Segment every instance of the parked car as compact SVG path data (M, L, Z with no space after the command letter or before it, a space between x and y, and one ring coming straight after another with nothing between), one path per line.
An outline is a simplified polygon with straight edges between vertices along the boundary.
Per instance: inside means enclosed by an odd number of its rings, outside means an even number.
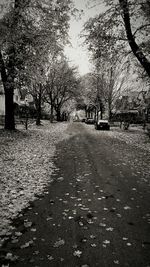
M110 125L108 121L109 120L99 120L97 121L96 121L95 125L95 129L98 130L110 130Z
M95 122L96 121L92 118L86 118L85 121L86 124L94 124Z

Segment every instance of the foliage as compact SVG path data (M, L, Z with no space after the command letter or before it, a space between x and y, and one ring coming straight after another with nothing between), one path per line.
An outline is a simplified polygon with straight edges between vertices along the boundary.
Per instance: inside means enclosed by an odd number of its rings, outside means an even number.
M21 88L22 82L29 80L27 76L28 72L27 70L29 66L32 66L31 76L37 79L39 76L39 66L42 65L42 70L46 68L45 62L47 62L50 55L56 47L62 50L64 45L68 42L68 32L70 15L75 11L71 0L59 1L42 0L42 1L29 0L23 1L15 0L15 2L10 2L9 7L0 22L1 26L0 32L2 37L0 43L1 59L0 68L2 79L5 89L11 86L12 95L15 87L19 85ZM9 123L9 118L10 114L6 114ZM12 98L8 100L13 102ZM10 89L8 94L10 96Z
M149 1L145 0L141 2L141 1L130 0L130 1L125 0L115 1L108 1L103 1L106 5L106 10L94 18L89 19L84 27L85 33L85 42L92 53L92 58L95 59L100 57L104 57L113 53L117 56L122 53L125 57L132 49L132 51L146 72L148 76L150 76L149 69L149 63L148 59L149 55L149 34L150 24L148 11L150 7L149 6ZM128 14L128 16L125 21L125 15Z
M90 100L96 104L96 101L107 107L110 118L117 98L119 98L124 88L128 87L131 82L130 79L131 76L135 78L134 81L140 77L141 77L145 84L149 84L149 67L148 58L150 54L149 51L149 40L148 35L150 27L148 14L146 10L149 10L149 2L145 0L141 2L132 0L128 1L124 0L120 1L110 1L104 0L105 7L105 11L93 18L91 18L85 23L82 35L84 38L84 43L87 47L91 55L91 58L95 66L95 70L94 74L97 81L94 81L95 85L93 84L90 94ZM128 18L126 18L126 13L128 14ZM136 71L132 71L135 67ZM102 1L98 2L102 4ZM142 62L142 64L138 64Z
M95 65L95 69L94 72L87 75L82 79L82 85L84 98L87 105L91 105L95 106L97 111L105 112L104 111L105 109L108 110L108 115L110 119L112 112L112 111L115 107L116 100L119 98L122 92L122 88L124 85L127 79L128 71L129 71L128 66L114 57L109 58L109 55L105 57L100 57L96 60L94 60Z
M50 105L51 105L51 114L53 117L53 110L54 108L58 116L57 118L59 121L60 112L65 103L71 100L72 99L76 98L79 92L79 88L80 80L79 78L75 67L71 67L69 66L67 61L63 55L61 56L56 58L49 67L46 81L45 90L45 96L44 100Z

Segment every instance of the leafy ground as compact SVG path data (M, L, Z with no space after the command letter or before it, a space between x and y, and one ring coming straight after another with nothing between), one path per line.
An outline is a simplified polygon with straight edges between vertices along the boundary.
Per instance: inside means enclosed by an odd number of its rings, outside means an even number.
M146 150L150 152L150 139L146 131L143 130L142 126L137 126L131 125L129 129L130 130L123 130L118 127L111 127L111 130L107 132L105 132L106 135L110 137L115 139L119 139L119 140L124 142L129 145L131 145L140 149L142 149ZM95 131L95 135L96 133L99 135L103 135L104 132L102 131ZM91 125L91 130L93 130L93 125ZM90 125L86 125L87 129L89 126Z
M114 138L117 138L121 140L126 142L127 144L135 146L138 148L140 148L146 150L150 152L150 139L146 131L143 131L142 126L131 126L128 131L123 131L119 128L112 127L112 131L108 132L110 133L108 134Z
M0 247L7 238L13 229L11 225L11 220L15 218L21 210L25 208L42 193L43 193L48 183L52 181L51 174L56 171L52 159L55 152L55 145L60 141L69 136L65 133L68 123L49 124L45 122L43 126L37 127L35 125L31 126L28 131L22 129L12 133L0 130L0 173L0 211L1 209L0 216ZM128 131L122 131L117 127L113 127L110 132L105 132L109 137L123 141L130 145L136 146L140 149L145 150L145 153L150 152L150 145L149 138L140 128L132 128ZM88 128L90 127L93 133L103 137L104 132L97 131L93 131L93 125L84 125ZM141 157L143 157L143 153L142 151ZM143 163L141 167L143 170Z
M65 133L67 125L66 123L54 124L50 124L48 122L39 127L31 126L28 131L24 130L18 130L14 132L9 132L2 130L0 130L0 203L0 240L0 247L6 238L5 234L10 235L12 228L10 224L12 219L15 218L20 211L28 206L31 201L35 200L37 196L43 193L44 189L49 182L51 182L51 175L54 169L54 166L52 162L52 158L55 152L55 144L68 136Z
M2 211L0 219L3 223L1 231L2 242L7 240L2 248L2 267L14 266L74 266L78 267L101 266L133 266L149 267L149 258L148 254L150 214L149 209L149 159L150 143L148 138L140 128L132 128L128 131L123 131L118 128L112 127L110 131L96 131L93 125L73 123L68 128L68 124L47 124L38 128L34 126L27 131L22 131L10 134L2 131L0 135L2 143L0 154L3 155L1 163L3 175L3 197L1 201ZM15 217L22 208L29 206L24 212L21 212L13 222L14 230L10 225L11 219ZM144 264L136 265L136 262L142 262L146 256ZM59 140L64 140L57 145L57 150L55 147ZM128 255L124 261L124 253ZM131 263L135 259L135 264ZM50 181L51 185L47 186Z
M99 136L99 138L103 138L104 134L108 139L110 138L112 145L113 154L115 155L116 151L120 151L120 159L119 161L121 162L123 161L124 166L128 166L128 164L131 164L135 172L135 167L136 169L137 175L140 174L141 176L141 182L147 184L147 186L150 186L149 178L150 176L150 167L148 161L149 159L150 161L150 139L146 132L142 130L142 126L130 126L129 130L122 130L118 127L111 127L111 131L94 131L92 125L90 125L91 130L91 134ZM88 129L89 125L86 125ZM119 162L118 162L118 166L119 166Z

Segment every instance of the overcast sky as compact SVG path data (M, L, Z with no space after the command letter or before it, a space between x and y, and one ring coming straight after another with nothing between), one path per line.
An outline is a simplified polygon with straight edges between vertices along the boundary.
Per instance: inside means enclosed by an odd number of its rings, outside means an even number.
M86 50L86 48L81 45L82 41L84 41L79 38L79 35L82 29L84 24L90 17L94 17L95 15L99 13L103 10L103 6L101 5L102 6L99 5L92 8L90 8L88 4L88 0L74 0L75 4L78 9L83 10L83 14L80 20L76 21L73 17L71 20L70 25L69 37L70 35L71 46L68 45L65 49L65 53L69 59L70 60L71 60L73 64L78 66L80 74L83 75L86 73L88 73L90 71L91 65L88 59L89 59L88 53ZM92 6L92 4L89 5ZM91 0L90 3L92 2Z
M103 4L94 6L96 7L91 7L94 5L92 0L73 0L75 4L75 7L80 10L84 10L80 20L76 20L73 16L70 22L70 29L69 33L71 45L68 45L65 49L65 53L68 58L74 65L78 66L80 74L82 75L89 72L90 70L91 65L89 61L89 56L87 50L86 52L86 48L81 45L83 40L84 39L80 40L79 35L83 28L84 23L91 17L94 17L95 15L100 13L103 9ZM1 15L1 4L7 3L8 4L10 0L0 0L0 17ZM96 2L102 2L100 0ZM90 4L87 3L90 2Z

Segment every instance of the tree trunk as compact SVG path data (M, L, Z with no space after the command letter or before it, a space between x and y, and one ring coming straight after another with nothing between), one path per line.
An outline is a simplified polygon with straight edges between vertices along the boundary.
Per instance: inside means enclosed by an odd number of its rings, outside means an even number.
M101 121L103 118L103 110L101 108L100 113Z
M42 91L41 92L42 88L41 90L41 83L40 85L40 90L38 94L37 105L37 112L36 125L40 125L41 123L41 105Z
M100 100L99 100L100 114L100 119L103 119L103 114L104 110L102 101Z
M61 113L59 107L57 110L57 120L58 122L61 121Z
M111 120L112 116L112 112L110 108L109 110L109 120Z
M53 114L54 108L52 104L51 105L51 111L50 118L50 122L53 123Z
M14 110L14 104L13 100L14 88L13 77L10 78L11 82L8 82L8 75L6 74L6 70L2 55L1 50L0 52L0 69L1 77L3 84L5 95L5 129L10 130L14 130L15 128Z
M14 113L14 107L13 96L14 92L13 88L10 88L6 89L5 87L5 129L10 130L15 130L15 126Z
M108 101L108 111L109 115L108 113L109 119L110 121L112 117L112 112L111 99L109 103Z
M132 51L144 69L150 78L150 63L143 53L140 49L136 42L135 41L134 37L132 33L130 21L130 18L128 4L128 0L119 0L120 5L123 12L123 18L125 26L126 33L129 44L132 50Z

